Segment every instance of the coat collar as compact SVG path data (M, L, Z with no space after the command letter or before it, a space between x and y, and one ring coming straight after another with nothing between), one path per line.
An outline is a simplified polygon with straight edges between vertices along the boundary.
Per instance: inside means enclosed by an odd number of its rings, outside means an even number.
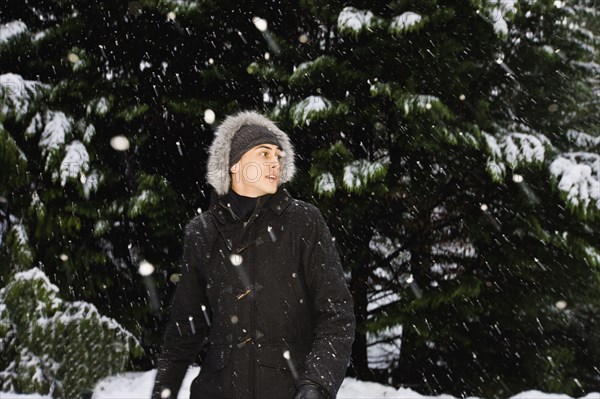
M257 211L266 208L271 209L276 215L281 215L287 206L294 200L282 183L274 194L269 194L259 197L257 203ZM226 215L229 209L226 204L226 195L219 196L214 188L211 192L211 197L209 209L215 218L222 224L224 224L232 219L231 215Z

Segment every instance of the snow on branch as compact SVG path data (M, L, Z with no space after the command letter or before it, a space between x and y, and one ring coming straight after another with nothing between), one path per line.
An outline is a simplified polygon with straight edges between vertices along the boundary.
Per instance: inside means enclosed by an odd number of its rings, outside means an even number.
M544 160L545 150L545 145L551 145L549 141L545 136L540 134L536 135L531 134L514 132L509 134L502 139L500 145L503 152L504 158L508 163L513 168L520 164L540 163Z
M600 155L586 152L572 152L561 154L551 163L549 168L552 175L557 180L557 186L568 205L572 209L578 209L582 212L584 216L587 215L589 207L596 208L593 210L600 210Z
M487 15L483 18L491 23L495 32L499 36L506 36L509 30L507 20L511 20L511 14L515 14L517 0L489 0L489 5L485 11ZM483 17L482 13L479 14Z
M65 115L63 112L47 111L45 118L46 122L39 142L39 146L42 150L42 155L45 156L54 151L63 147L65 142L66 136L71 133L73 125L73 119ZM48 167L48 162L45 166Z
M423 19L421 15L413 12L408 11L400 15L393 18L390 25L389 30L392 33L399 33L408 32L416 29L422 25L422 21Z
M552 144L546 136L535 132L525 126L521 126L518 131L508 131L501 128L495 136L482 131L489 156L486 169L494 181L501 182L505 175L507 165L512 168L533 164L540 165L546 160L546 148L553 148Z
M15 37L25 33L28 31L27 25L23 22L19 20L18 20L0 25L0 45L4 44L8 42Z
M379 22L379 18L374 15L370 10L361 10L348 6L343 9L338 16L337 25L339 32L344 33L348 33L356 35L362 31L366 30L370 30L373 26Z
M299 102L291 107L291 113L292 119L295 125L299 125L310 124L310 120L315 120L323 118L339 112L345 112L346 108L343 104L336 106L334 106L332 102L324 97L312 95Z
M355 160L345 166L343 173L343 184L346 189L351 192L361 192L371 181L385 176L389 159L389 158L382 161L377 161L371 162L364 159Z
M450 118L452 114L450 110L437 96L425 94L406 94L401 101L401 106L406 116L415 112L433 112L437 114L440 119L446 119Z
M11 228L8 232L6 239L14 242L13 247L13 257L20 268L30 265L33 259L33 255L29 240L29 237L25 226L22 219L19 219L13 215L9 215Z
M292 74L289 78L290 84L301 84L308 78L313 74L320 74L324 70L334 70L336 67L336 61L333 57L326 55L322 55L313 60L307 61L295 66Z
M332 195L335 191L336 187L333 175L329 171L321 174L316 177L314 185L315 187L315 191L319 194L328 196Z
M60 172L55 171L52 176L54 181L58 178L60 173L61 186L65 186L67 179L72 178L76 179L89 169L89 162L90 158L86 148L83 143L78 140L75 140L65 147L66 154L60 165Z
M574 129L569 129L567 132L567 137L570 141L574 143L574 145L580 148L587 148L600 145L600 137L591 135Z
M89 102L86 108L86 112L87 116L92 115L104 116L109 110L111 106L111 102L105 97L100 97Z
M19 75L10 73L0 75L0 114L4 116L14 116L17 121L21 120L23 117L29 113L32 107L32 103L40 98L43 91L50 88L50 86L37 81L25 80Z

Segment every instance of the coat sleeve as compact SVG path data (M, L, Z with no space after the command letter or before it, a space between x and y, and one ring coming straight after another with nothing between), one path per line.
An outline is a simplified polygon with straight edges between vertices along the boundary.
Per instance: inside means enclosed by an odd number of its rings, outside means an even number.
M312 304L315 323L314 338L310 352L305 361L305 370L300 377L300 381L308 380L318 384L327 392L330 398L334 398L342 383L350 360L352 345L354 340L356 323L353 301L344 276L338 252L329 229L319 209L311 204L310 209L311 221L302 241L303 245L301 254L307 286Z
M176 288L170 310L170 316L164 337L164 343L158 359L157 372L152 393L152 399L171 398L176 398L188 368L197 358L206 341L209 327L202 309L205 308L210 321L209 305L206 293L206 281L200 268L202 259L200 251L201 233L198 227L198 217L187 223L185 230L183 254L181 260L181 276Z

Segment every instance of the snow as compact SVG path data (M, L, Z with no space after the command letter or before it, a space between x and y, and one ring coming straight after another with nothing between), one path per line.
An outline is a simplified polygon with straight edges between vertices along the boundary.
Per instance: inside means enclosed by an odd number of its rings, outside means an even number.
M151 396L156 370L152 370L145 372L128 372L108 377L102 380L95 386L92 399L132 399L147 398ZM360 381L351 377L346 377L343 382L336 399L372 398L423 399L431 398L442 399L453 399L457 397L446 394L431 396L424 395L407 388L395 388L374 382ZM573 399L566 394L546 393L535 390L530 390L518 394L508 399ZM177 398L189 398L191 381L198 375L199 367L189 367ZM50 399L50 396L30 395L1 392L1 399ZM600 399L600 393L590 393L580 399ZM465 399L478 399L473 396Z
M36 33L33 36L32 40L35 42L36 42L43 39L47 34L47 31L40 31Z
M523 392L512 397L511 399L533 399L537 398L556 399L570 399L571 397L567 395L561 394L546 394L540 391L534 390Z
M336 188L334 178L332 174L328 172L325 172L317 177L315 182L316 190L319 193L323 194L334 193Z
M570 141L574 142L575 145L579 147L590 147L595 146L600 144L600 137L593 136L583 132L573 129L569 129L567 132L567 136Z
M563 192L568 205L573 208L581 207L585 214L589 206L600 209L600 155L588 152L579 151L560 154L550 163L549 170L556 180L558 189ZM546 148L554 149L547 137L536 133L524 126L518 128L523 132L507 131L500 128L500 133L495 136L482 132L484 137L490 157L485 168L495 181L502 181L506 172L506 164L512 168L525 164L539 163L547 161ZM600 139L583 132L572 129L567 131L567 138L578 147L592 147L598 144Z
M89 124L85 129L83 138L83 142L87 144L89 144L94 136L96 132L95 127L93 124Z
M292 75L292 77L293 77L298 74L303 73L301 74L305 73L305 71L310 69L315 62L317 60L312 60L314 61L309 61L303 62L297 66L294 66L294 71Z
M290 80L294 80L306 76L310 71L329 64L335 64L335 59L327 55L323 55L318 57L313 60L303 62L298 65L294 67L292 75L290 76Z
M4 24L0 25L0 45L6 43L15 37L26 32L27 32L27 27L25 23L19 20L17 20Z
M89 199L91 193L97 191L99 185L104 179L102 173L94 169L89 175L83 177L82 183L85 199Z
M555 51L553 47L548 45L545 45L541 47L542 50L549 54L554 54Z
M198 3L194 0L167 0L166 3L173 9L174 13L184 13L182 12L190 11L198 7ZM167 17L168 19L168 14Z
M594 62L572 61L571 63L574 65L591 73L597 74L600 73L600 64Z
M45 214L45 206L43 202L41 200L37 191L32 192L32 199L30 205L30 209L35 209L38 215L42 214L41 215Z
M543 162L545 153L544 144L548 142L547 138L541 135L534 135L516 132L506 135L501 141L500 147L503 147L503 152L506 160L511 167L515 167L520 163L524 163Z
M292 111L293 119L295 124L300 125L305 123L306 121L316 117L318 113L331 109L331 105L330 101L321 96L309 96L297 104L293 106Z
M0 110L0 114L6 115L14 112L17 122L29 112L32 103L41 93L42 89L47 89L51 86L35 81L25 80L19 75L10 73L0 75L0 96L3 100Z
M101 97L94 100L89 103L86 107L86 115L95 114L101 116L105 115L108 111L110 106L109 100L105 97Z
M142 215L145 208L148 204L157 204L157 199L152 190L142 190L139 194L133 197L130 202L130 214L135 217L135 216Z
M16 273L14 277L15 281L39 280L43 280L43 285L50 291L57 293L59 292L59 288L50 282L50 281L43 271L36 267L26 271Z
M508 26L506 20L504 19L502 10L498 7L494 7L491 11L491 17L493 21L493 25L494 31L498 34L508 34Z
M28 138L34 135L35 135L39 128L40 129L41 129L42 123L42 117L40 113L38 113L31 119L30 123L25 132L25 136Z
M39 145L42 149L42 154L45 155L55 150L59 149L64 145L66 136L72 129L72 118L66 116L63 112L47 111L46 116L46 123L40 139Z
M153 65L149 62L144 60L142 60L139 65L139 67L140 71L144 71L144 69L146 69L152 66Z
M359 10L353 7L345 7L340 13L337 20L337 27L340 32L349 31L356 33L360 32L362 29L366 28L368 29L374 21L375 18L373 13L368 10Z
M412 12L406 12L402 14L393 18L390 27L390 31L398 32L407 30L418 23L422 20L422 15Z
M66 146L66 154L60 166L60 170L61 186L64 187L68 178L78 178L83 172L88 170L90 158L86 148L79 140L75 140Z
M535 132L524 126L518 126L519 131L511 131L500 128L496 137L482 131L488 150L494 161L499 163L503 160L513 168L523 164L540 163L545 160L545 148L553 146L546 136Z
M20 223L13 225L13 229L15 232L15 238L16 238L19 245L26 245L28 242L28 237L24 227L21 223Z
M14 236L16 240L17 245L22 254L31 260L32 254L28 246L29 240L27 232L21 220L9 214L10 222L12 224L11 231L14 232Z
M156 370L151 370L147 372L131 372L109 377L101 381L96 386L92 398L97 399L122 398L122 399L147 397L150 398L156 374ZM190 367L184 379L177 398L188 398L190 394L189 390L192 381L198 373L200 369L199 367Z
M428 110L432 108L434 103L443 106L443 104L440 99L436 96L424 94L417 94L415 95L409 95L404 101L403 108L406 115L414 111L424 109Z
M343 185L349 190L357 190L368 184L369 181L383 173L385 169L384 163L378 161L370 162L368 160L360 159L355 161L354 161L344 167L343 178Z
M587 259L590 264L595 267L600 267L600 252L593 247L589 246L585 246L585 254L587 255Z
M551 173L558 181L558 188L567 194L567 202L576 207L581 204L585 208L590 204L600 210L600 155L591 153L581 152L564 153L557 157L551 164L549 168Z
M518 0L492 0L489 2L492 6L489 11L494 30L498 35L506 35L508 32L508 25L506 20L507 14L513 11Z

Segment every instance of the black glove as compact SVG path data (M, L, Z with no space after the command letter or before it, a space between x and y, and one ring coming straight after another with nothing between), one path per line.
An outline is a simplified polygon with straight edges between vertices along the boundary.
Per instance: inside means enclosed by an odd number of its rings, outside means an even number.
M311 381L303 380L298 383L298 388L296 393L293 399L328 399L329 397L328 393L319 385Z

